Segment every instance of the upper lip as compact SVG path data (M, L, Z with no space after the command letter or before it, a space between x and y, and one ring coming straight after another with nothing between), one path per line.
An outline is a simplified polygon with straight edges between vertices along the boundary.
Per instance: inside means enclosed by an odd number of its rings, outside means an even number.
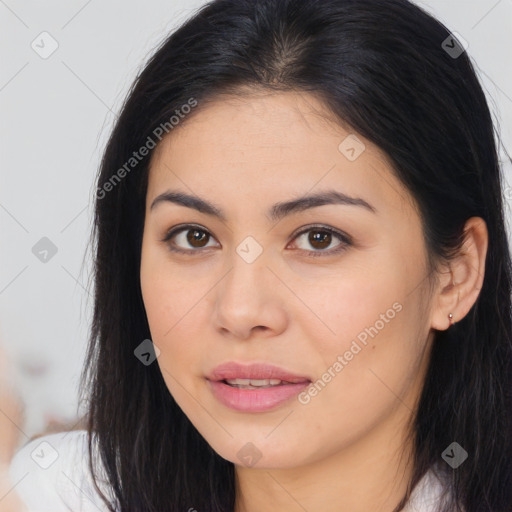
M226 362L215 367L207 377L211 381L220 381L230 379L252 379L256 380L271 379L279 379L279 380L293 383L306 382L311 382L310 377L295 374L276 366L270 364L262 363L242 364L234 362Z

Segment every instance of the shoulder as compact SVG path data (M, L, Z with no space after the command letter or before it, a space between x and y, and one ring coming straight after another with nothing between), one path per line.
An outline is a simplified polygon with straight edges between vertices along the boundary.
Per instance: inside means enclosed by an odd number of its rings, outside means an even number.
M439 476L443 474L439 471L437 465L428 471L415 487L408 502L402 512L436 512L441 504L445 504L450 494L448 485L448 481L445 477Z
M50 434L31 440L17 451L12 460L9 469L9 478L17 494L30 512L67 512L71 510L75 512L109 512L107 507L95 489L89 467L88 434L86 430L79 430ZM101 489L104 493L107 487L103 485Z

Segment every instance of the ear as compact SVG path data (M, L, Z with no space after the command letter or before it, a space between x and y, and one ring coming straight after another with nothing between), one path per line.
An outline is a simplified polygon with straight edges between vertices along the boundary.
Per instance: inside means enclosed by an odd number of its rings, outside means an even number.
M466 223L464 229L464 242L460 252L449 264L448 270L442 273L439 280L439 286L434 299L434 308L432 312L431 328L439 330L445 330L450 326L449 313L453 315L453 323L457 322L464 318L476 301L483 284L485 268L485 263L488 245L488 233L485 221L479 217L471 217Z

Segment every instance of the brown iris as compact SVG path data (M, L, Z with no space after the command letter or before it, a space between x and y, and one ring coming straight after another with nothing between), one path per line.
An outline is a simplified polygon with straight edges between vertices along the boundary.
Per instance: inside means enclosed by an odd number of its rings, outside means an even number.
M332 234L326 231L318 230L313 230L309 232L308 240L312 247L314 247L318 249L322 249L327 247L331 244L332 238ZM320 246L316 245L320 243Z
M203 242L207 243L209 238L209 235L204 232L204 231L196 229L191 229L187 231L187 241L194 247L203 247L205 246L200 243ZM199 243L199 246L194 244Z

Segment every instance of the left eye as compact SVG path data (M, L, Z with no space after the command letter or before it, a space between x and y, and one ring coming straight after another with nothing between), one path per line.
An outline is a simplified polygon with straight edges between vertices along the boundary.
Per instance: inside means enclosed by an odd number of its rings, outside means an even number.
M330 228L324 227L311 227L306 230L304 230L294 237L294 240L304 239L308 245L317 250L311 251L303 246L298 248L311 252L311 256L322 255L319 253L329 254L336 253L344 249L351 244L349 237ZM332 244L334 237L341 241L328 251L324 250Z
M332 228L321 226L314 226L297 233L292 240L305 240L315 250L310 250L303 247L297 247L301 250L307 252L309 256L317 256L328 255L340 252L352 244L350 237ZM202 249L215 246L206 244L214 237L206 230L199 226L190 225L186 225L170 230L162 241L167 243L170 250L174 252L189 254L196 254L202 252L194 249ZM333 243L333 237L340 241L333 249L325 250ZM179 244L189 244L193 249L184 249L182 245L180 248Z

